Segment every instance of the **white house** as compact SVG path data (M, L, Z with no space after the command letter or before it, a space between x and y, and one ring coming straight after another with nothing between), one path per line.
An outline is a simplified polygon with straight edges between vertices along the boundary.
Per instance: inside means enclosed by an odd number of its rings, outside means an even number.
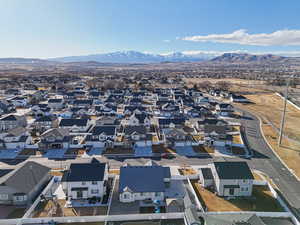
M70 200L87 200L93 198L102 198L106 194L108 178L108 165L105 163L101 163L94 158L90 163L72 163L67 171L65 171L62 180L62 187L69 201Z
M200 183L205 187L209 186L214 185L216 191L219 196L229 197L252 196L253 182L254 178L252 173L247 163L245 162L215 162L206 167L212 171L203 173L201 169L202 176L200 173ZM211 179L211 175L205 176L208 174L212 174L213 178L213 185Z
M51 109L58 110L62 109L64 106L64 100L62 99L56 98L52 98L54 99L49 99L48 101L48 105Z
M165 198L165 191L169 184L171 175L170 174L170 168L157 165L147 165L143 166L124 166L120 168L119 198L121 202L133 202L139 200L150 200L154 201L156 200L163 201Z
M75 132L73 133L80 132L87 132L89 127L91 125L89 120L85 118L83 119L61 119L59 123L59 127L64 129L68 129L71 132Z

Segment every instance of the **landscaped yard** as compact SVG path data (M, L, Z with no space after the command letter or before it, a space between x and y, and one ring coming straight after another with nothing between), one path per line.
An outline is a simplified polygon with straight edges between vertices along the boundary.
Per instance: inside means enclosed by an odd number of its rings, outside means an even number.
M283 209L279 203L272 195L267 186L253 186L252 198L238 198L230 200L226 200L223 198L216 195L212 192L206 189L202 188L200 184L196 181L191 182L200 201L204 203L208 211L255 211L278 212L283 212Z

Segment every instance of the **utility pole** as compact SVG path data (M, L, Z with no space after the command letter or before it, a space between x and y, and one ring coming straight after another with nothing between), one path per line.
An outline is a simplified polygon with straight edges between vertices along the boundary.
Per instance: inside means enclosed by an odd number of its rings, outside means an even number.
M286 85L286 87L284 99L284 105L281 121L280 130L278 142L278 146L280 146L282 142L282 139L284 127L285 119L286 109L288 94L288 90L290 83L290 79L292 78L288 78Z

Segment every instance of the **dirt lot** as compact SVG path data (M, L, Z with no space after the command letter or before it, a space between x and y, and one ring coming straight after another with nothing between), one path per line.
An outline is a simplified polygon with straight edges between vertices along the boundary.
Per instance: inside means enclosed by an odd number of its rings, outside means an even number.
M244 198L244 199L239 198L231 200L226 200L223 198L219 197L213 193L206 189L202 188L200 184L193 180L192 184L200 201L206 205L208 211L255 211L278 212L282 212L284 211L278 202L273 197L267 186L253 186L253 190L252 197L254 198L248 199Z
M50 201L40 202L38 205L35 210L35 213L33 217L46 217L51 216L51 215L56 217L69 216L89 216L102 215L106 215L107 213L107 207L84 207L68 208L64 207L66 202L65 200L58 200L57 202L57 206L54 201L48 200Z

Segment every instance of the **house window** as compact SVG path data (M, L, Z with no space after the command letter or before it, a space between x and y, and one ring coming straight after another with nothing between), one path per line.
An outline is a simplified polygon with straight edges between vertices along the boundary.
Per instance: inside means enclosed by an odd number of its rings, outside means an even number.
M144 193L140 193L140 196L144 196Z
M91 192L93 194L98 194L99 192L99 190L97 189L92 189Z
M123 197L125 199L129 199L130 198L129 194L124 194Z
M244 187L244 189L242 186L241 191L245 192L248 191L248 187Z
M82 182L82 185L86 185L86 182Z
M15 196L14 199L16 201L26 201L27 199L27 197L25 196L20 195L22 196Z
M157 197L158 197L162 194L160 192L156 192L155 195Z
M8 194L0 194L0 200L8 200Z
M93 186L94 185L97 185L99 183L96 181L92 181Z

